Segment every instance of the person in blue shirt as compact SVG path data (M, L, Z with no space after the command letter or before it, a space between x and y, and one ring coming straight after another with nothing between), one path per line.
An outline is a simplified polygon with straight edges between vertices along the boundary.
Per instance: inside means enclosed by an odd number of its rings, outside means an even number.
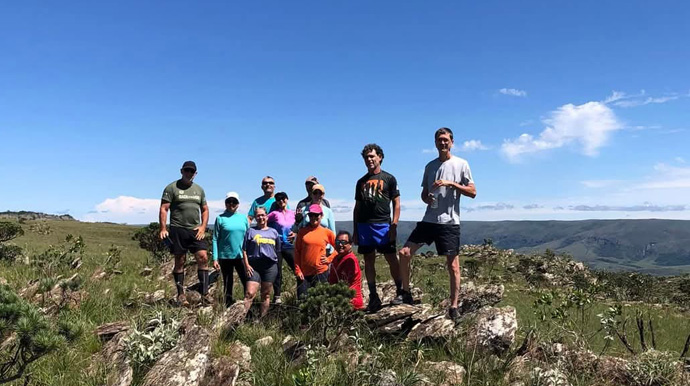
M320 225L336 233L335 222L333 211L329 207L324 204L325 189L323 185L319 184L313 185L312 192L311 191L312 199L309 205L316 204L321 206L323 214ZM308 215L309 212L308 209L304 211L304 218L298 226L298 230L305 227L309 224Z
M267 176L262 179L261 188L264 194L253 201L248 212L247 216L250 223L254 220L255 216L255 211L257 207L264 207L268 213L273 209L273 205L275 201L274 192L275 194L275 180L271 176Z
M215 219L213 234L213 265L216 270L220 269L222 274L224 284L225 306L227 307L234 303L232 292L233 290L233 271L236 270L239 278L245 290L247 278L243 257L242 248L245 234L249 228L249 223L247 217L243 214L237 212L239 205L239 195L235 192L228 192L225 201L226 210Z

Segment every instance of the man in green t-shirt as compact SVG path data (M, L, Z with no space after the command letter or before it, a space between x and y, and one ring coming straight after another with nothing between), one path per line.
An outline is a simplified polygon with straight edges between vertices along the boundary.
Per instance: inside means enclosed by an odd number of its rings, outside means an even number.
M177 301L179 305L188 305L184 291L184 268L187 252L193 253L196 259L202 298L206 302L210 302L208 294L209 280L207 246L205 239L205 233L208 222L209 212L204 190L192 181L198 172L194 161L185 161L181 169L182 178L169 184L163 191L159 215L160 231L159 237L168 244L175 259L173 274L174 281L177 289ZM170 211L170 228L166 229L168 211Z

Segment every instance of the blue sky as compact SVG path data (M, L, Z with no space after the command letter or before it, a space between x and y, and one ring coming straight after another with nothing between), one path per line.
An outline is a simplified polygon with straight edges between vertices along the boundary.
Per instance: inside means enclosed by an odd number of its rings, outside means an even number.
M645 1L515 2L283 2L77 2L57 3L28 1L3 4L0 16L0 163L5 175L4 189L0 189L0 210L29 210L70 214L82 220L145 223L156 220L158 203L163 186L179 177L181 162L193 158L200 169L196 180L206 191L213 213L221 209L225 191L238 191L245 205L260 194L260 178L271 174L294 201L304 196L303 180L312 173L321 179L340 219L350 219L355 181L366 171L359 153L366 143L377 142L385 151L384 168L398 177L403 201L402 219L419 220L423 211L419 185L424 165L433 158L433 131L444 125L455 131L455 152L470 163L478 190L476 200L462 199L465 220L624 218L690 218L690 45L690 6L685 2L649 2Z

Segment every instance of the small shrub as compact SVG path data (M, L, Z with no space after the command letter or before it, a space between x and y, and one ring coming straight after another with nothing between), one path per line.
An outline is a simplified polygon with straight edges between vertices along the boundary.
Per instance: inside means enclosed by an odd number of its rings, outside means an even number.
M132 239L138 242L140 248L148 251L154 262L164 262L170 258L170 253L168 249L159 238L160 227L159 223L153 222L148 225L148 226L140 228L133 234Z
M76 237L70 234L68 234L65 239L65 244L57 246L51 246L46 250L34 257L31 263L36 266L44 270L45 273L52 274L61 268L65 268L70 266L75 261L82 258L86 248L86 244L81 236Z
M300 308L303 319L309 326L310 333L308 335L313 343L318 344L322 344L328 346L344 333L346 328L353 324L355 320L361 317L361 313L354 310L350 302L355 292L342 282L334 285L321 284L309 289L307 298L300 306Z
M42 221L30 225L29 230L34 233L36 233L42 235L48 235L52 233L52 230L50 226L46 222Z
M131 362L134 369L138 373L147 368L162 354L176 345L179 338L179 321L173 318L165 316L159 311L154 318L149 321L144 329L134 328L130 335L125 340L127 355Z
M106 253L106 258L102 265L105 273L111 274L119 270L122 258L122 250L118 247L112 244Z
M10 262L15 260L22 255L22 248L18 246L14 245L0 245L0 260L10 261Z
M0 384L22 378L30 364L56 350L65 342L56 332L47 319L33 306L18 296L5 285L0 285L0 341L4 342L14 334L16 334L16 338L8 344L3 343L2 351L0 351Z
M0 243L2 243L11 240L24 234L22 227L18 224L13 222L7 221L0 221Z
M631 385L638 386L666 386L677 385L680 377L680 364L671 353L663 351L649 350L631 359L626 368L627 372L627 377Z

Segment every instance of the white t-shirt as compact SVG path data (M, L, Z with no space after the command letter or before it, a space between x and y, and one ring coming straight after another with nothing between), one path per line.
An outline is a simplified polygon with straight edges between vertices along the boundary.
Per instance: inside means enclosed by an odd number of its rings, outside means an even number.
M447 180L455 182L465 186L474 183L468 162L460 157L451 156L451 158L442 163L439 158L434 159L426 165L424 175L421 186L426 187L429 192L434 194L435 198L438 202L438 207L432 209L431 205L427 205L426 211L422 221L425 222L443 224L460 224L460 193L456 188L448 187L432 188L435 180Z

